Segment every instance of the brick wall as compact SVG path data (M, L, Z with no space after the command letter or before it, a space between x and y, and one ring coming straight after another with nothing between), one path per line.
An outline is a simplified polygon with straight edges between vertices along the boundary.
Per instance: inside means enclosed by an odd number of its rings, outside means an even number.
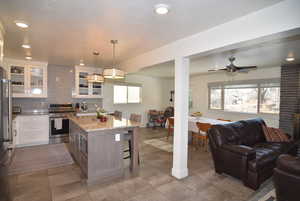
M295 113L300 113L300 65L285 65L281 67L281 87L280 108L280 112L279 127L285 131L286 133L293 134L293 127L294 117L293 117Z

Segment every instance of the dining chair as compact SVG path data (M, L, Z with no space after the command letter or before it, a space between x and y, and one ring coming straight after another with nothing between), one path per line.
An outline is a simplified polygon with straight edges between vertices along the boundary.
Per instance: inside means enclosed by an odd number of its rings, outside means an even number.
M233 122L231 120L221 119L223 118L221 118L216 119L222 121Z
M118 110L114 111L114 116L117 118L121 119L122 117L122 112L120 111L116 111Z
M207 135L208 130L212 127L212 125L208 123L204 123L198 122L196 124L198 128L198 133L194 133L192 134L193 142L196 137L198 143L198 138L201 142L201 143L204 147L205 151L208 151L208 133Z
M130 116L130 120L133 121L137 122L141 122L141 115L139 114L132 113Z
M168 123L168 132L167 139L169 139L169 137L173 134L174 128L174 118L169 118L167 119Z

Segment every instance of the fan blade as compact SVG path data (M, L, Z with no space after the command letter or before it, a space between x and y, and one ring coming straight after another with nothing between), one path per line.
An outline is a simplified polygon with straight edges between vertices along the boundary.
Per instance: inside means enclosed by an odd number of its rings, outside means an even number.
M241 70L246 69L250 70L253 69L257 69L257 66L240 66L235 68L238 70Z
M250 71L250 69L241 69L237 71L240 73L249 73Z
M214 72L224 70L222 71L227 71L227 68L223 68L221 69L211 69L207 70L210 72Z

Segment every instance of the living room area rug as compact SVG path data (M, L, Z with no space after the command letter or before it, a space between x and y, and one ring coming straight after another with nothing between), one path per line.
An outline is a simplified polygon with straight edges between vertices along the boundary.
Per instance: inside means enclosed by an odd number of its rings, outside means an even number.
M59 167L69 165L74 163L74 162L69 152L66 144L51 144L47 145L41 145L29 147L16 148L12 162L9 169L9 175L28 173L33 171L37 171L46 169Z
M156 148L160 149L164 151L171 152L173 152L173 147L172 140L168 141L166 137L162 137L164 138L158 138L147 140L144 141L144 143L152 146Z

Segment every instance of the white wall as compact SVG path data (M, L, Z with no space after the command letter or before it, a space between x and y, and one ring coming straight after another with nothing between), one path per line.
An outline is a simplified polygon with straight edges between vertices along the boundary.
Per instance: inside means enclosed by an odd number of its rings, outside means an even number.
M144 127L148 121L147 117L147 113L149 109L164 110L169 104L168 100L170 96L168 91L174 86L173 79L164 79L140 75L132 74L126 76L126 82L133 83L138 83L142 85L142 104L113 104L113 82L105 82L104 87L104 91L103 108L108 111L116 111L114 110L122 111L124 116L128 118L131 113L137 113L142 115L142 122Z
M273 67L271 68L265 68L252 71L247 74L243 74L241 73L233 77L227 75L222 73L208 74L204 75L192 76L190 80L190 87L192 91L193 106L191 112L199 111L203 113L203 115L208 117L215 118L221 118L233 120L238 120L252 118L257 117L261 117L265 120L268 125L275 127L279 127L279 115L264 114L262 115L242 113L229 112L213 110L208 110L208 83L213 82L225 81L238 80L265 79L274 78L280 78L280 67Z

